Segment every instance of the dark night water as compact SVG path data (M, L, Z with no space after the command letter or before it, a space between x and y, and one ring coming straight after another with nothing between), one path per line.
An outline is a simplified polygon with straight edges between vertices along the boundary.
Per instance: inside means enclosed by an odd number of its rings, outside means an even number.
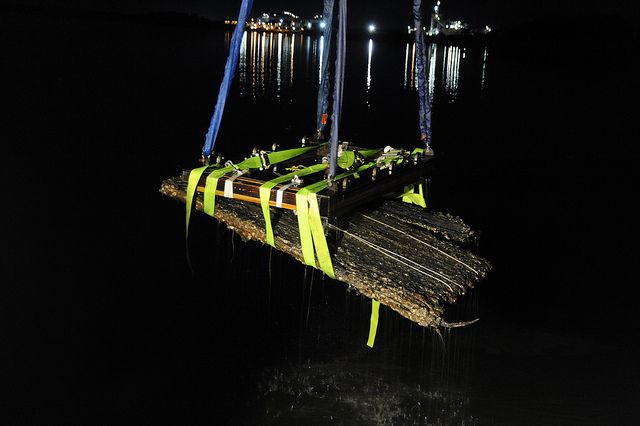
M636 51L629 40L584 39L576 35L555 40L500 39L488 45L433 46L432 76L434 145L440 164L432 183L432 208L459 215L483 234L478 251L495 265L489 277L466 299L447 311L447 320L482 319L476 325L438 337L383 308L375 350L366 349L369 300L259 244L247 244L207 218L195 215L191 248L193 274L185 261L182 206L158 195L160 180L195 164L211 114L226 54L224 32L184 26L119 20L2 13L3 51L3 175L6 217L2 222L2 281L0 299L3 364L1 380L9 395L0 404L12 423L157 423L163 420L215 424L636 424L638 420L638 318L631 266L636 260L633 197L637 152L632 129L636 71L629 58ZM250 151L254 146L291 145L313 131L318 72L319 41L309 37L249 35L216 148L230 157ZM354 38L349 44L342 136L361 145L413 145L417 134L417 102L411 74L412 46L404 41Z

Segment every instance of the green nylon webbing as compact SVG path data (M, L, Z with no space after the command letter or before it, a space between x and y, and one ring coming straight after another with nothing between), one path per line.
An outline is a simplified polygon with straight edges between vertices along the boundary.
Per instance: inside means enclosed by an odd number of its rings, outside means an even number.
M315 248L318 261L322 271L331 278L335 279L335 273L333 269L329 248L326 240L322 223L316 194L312 192L308 194L309 211L309 224L313 238Z
M320 218L320 211L315 193L327 187L327 182L322 181L317 185L309 186L300 190L296 195L296 209L298 213L298 222L300 230L300 243L302 247L302 253L305 263L310 266L316 267L313 251L314 242L317 246L316 249L321 268L326 274L333 278L334 276L328 249L324 238L324 229L321 233L319 229L323 227ZM271 213L269 207L269 201L271 197L271 189L277 185L291 180L296 176L304 176L322 171L327 168L327 164L316 164L266 182L260 188L260 203L265 224L266 240L269 245L276 247L271 222ZM369 157L379 152L381 149L368 149L361 152L364 157ZM363 171L359 169L354 172L347 172L335 177L336 179Z
M296 192L296 209L298 221L301 246L304 261L308 266L316 267L312 235L309 222L308 205L308 191L304 188Z
M328 187L328 182L323 180L303 188L296 193L296 204L300 233L301 246L304 260L307 265L316 267L316 255L321 270L331 278L335 278L334 272L322 224L316 193ZM260 188L260 201L265 222L266 238L267 243L275 247L274 237L271 222L269 203L272 189L277 185L287 182L294 178L322 171L327 168L327 164L319 164L304 168L264 183ZM213 216L215 208L215 195L218 179L234 169L234 167L225 167L212 171L207 177L204 196L204 211ZM186 200L187 204L186 221L187 236L193 198L201 176L206 170L217 166L204 166L191 171L188 181ZM306 147L276 152L268 154L269 164L275 164L293 158L317 147ZM380 302L372 298L372 305L369 334L367 346L374 347L379 317ZM415 193L415 185L410 185L405 188L405 193L401 195L403 201L426 207L421 182L418 186L418 193ZM263 164L260 157L251 157L236 165L235 169L241 170L261 168ZM358 173L375 166L375 161L361 166L356 169L334 176L336 181L354 175L358 178ZM381 149L372 149L359 152L366 158L378 153ZM417 147L411 154L422 154L425 150Z
M423 192L423 187L422 183L418 183L418 193L415 192L415 184L409 185L404 188L405 192L402 194L400 196L403 202L412 203L420 206L423 208L427 208L426 203Z
M195 192L202 175L206 170L217 166L203 166L198 168L191 170L188 180L186 196L186 235L188 238L188 234L190 218Z
M259 168L263 166L262 161L259 156L254 156L245 160L234 166L230 166L221 168L217 165L205 166L194 169L189 174L186 197L186 234L188 237L188 231L192 206L198 183L204 173L211 168L219 167L208 175L205 186L203 205L205 213L213 216L215 212L215 199L218 180L226 174L235 169L243 170ZM274 164L294 158L307 152L318 148L324 144L316 146L312 146L272 152L266 155L270 164ZM380 152L382 149L369 149L360 151L360 154L366 158ZM340 179L346 176L357 175L357 171L336 176L336 179ZM266 189L260 189L261 204L263 204L262 200L266 195ZM270 229L270 216L265 214L265 222L268 222ZM423 149L417 148L411 153L421 153ZM272 232L268 242L272 245L273 241ZM325 188L320 188L313 192L317 192Z
M211 216L214 216L215 210L215 201L217 185L219 178L230 172L234 170L234 167L229 166L216 170L212 171L206 178L205 189L203 197L203 209L205 213Z
M215 199L218 180L226 174L236 169L240 170L257 169L263 166L261 157L253 156L241 162L234 166L229 166L217 169L211 172L207 177L205 187L203 203L205 213L211 216L215 214ZM186 231L188 236L188 230L192 205L198 183L203 173L208 169L220 166L215 165L213 166L205 166L198 168L192 170L189 175L186 198L187 205L186 212ZM310 146L308 147L297 148L281 151L277 151L267 154L269 164L276 164L294 158L307 152L318 148L320 146Z
M271 223L271 219L269 203L271 196L271 191L276 185L288 182L295 178L323 171L327 168L327 164L322 163L307 167L279 177L265 183L259 188L260 194L260 201L265 222L266 242L271 246L275 247L274 235Z
M328 186L328 182L323 180L303 188L296 193L296 202L302 252L305 263L310 266L316 267L315 255L317 255L319 265L321 270L331 278L335 278L335 274L333 268L328 247L324 233L317 200L316 193L324 189ZM334 177L335 180L340 180L366 170L375 166L375 161L361 166L357 169L340 174Z
M371 349L374 345L376 335L379 316L379 310L380 302L374 299L371 299L372 303L371 308L370 327L368 340L367 344Z
M331 278L335 278L335 274L333 268L328 247L324 233L316 193L326 188L328 184L327 180L323 180L300 189L296 194L296 207L299 227L301 247L304 262L309 266L316 267L316 255L321 270ZM348 171L336 176L334 179L338 180L358 173L374 166L376 162L371 162L352 171ZM380 148L360 151L365 158L380 152Z
M302 253L305 264L316 268L315 256L317 256L320 269L331 278L335 278L335 274L333 268L328 247L324 233L317 198L315 192L311 192L308 187L298 191L296 195L296 203Z

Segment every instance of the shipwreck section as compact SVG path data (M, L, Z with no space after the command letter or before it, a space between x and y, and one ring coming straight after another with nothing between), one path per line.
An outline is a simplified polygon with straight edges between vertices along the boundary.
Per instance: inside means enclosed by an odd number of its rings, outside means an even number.
M406 318L422 326L438 326L446 324L442 321L445 304L454 302L476 285L491 268L489 262L469 251L475 241L475 233L459 218L427 210L415 205L393 200L389 200L342 216L339 220L325 223L336 279L345 283L354 290L387 306ZM237 233L245 240L265 242L266 238L263 214L260 205L219 197L216 203L215 218ZM304 263L300 243L298 222L294 213L288 211L274 217L273 228L277 249ZM161 193L178 201L185 203L187 182L182 176L164 180L160 189ZM198 192L193 206L198 210L203 210L202 194Z

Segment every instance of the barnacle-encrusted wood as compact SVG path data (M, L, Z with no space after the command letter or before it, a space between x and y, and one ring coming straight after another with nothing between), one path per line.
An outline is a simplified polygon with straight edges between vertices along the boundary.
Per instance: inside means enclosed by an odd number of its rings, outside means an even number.
M336 278L367 297L375 299L406 318L423 326L444 326L442 319L445 303L453 303L472 288L491 268L488 261L475 255L469 250L475 238L474 232L458 218L397 201L385 201L373 207L359 209L326 224L328 235L327 240L333 252L332 260ZM225 198L219 196L216 203L215 218L239 234L243 239L265 242L264 218L259 205ZM276 248L303 263L297 218L291 211L284 211L273 224ZM163 181L160 190L162 194L183 202L186 194L186 183L181 176ZM195 209L202 210L202 194L197 193Z

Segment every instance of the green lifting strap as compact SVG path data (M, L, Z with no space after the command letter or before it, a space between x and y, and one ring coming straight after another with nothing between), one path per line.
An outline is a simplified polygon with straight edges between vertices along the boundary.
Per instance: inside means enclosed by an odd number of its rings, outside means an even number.
M205 213L213 217L215 212L215 200L217 185L219 178L230 172L234 170L234 168L230 166L227 166L220 169L212 171L206 178L205 189L203 197L203 209Z
M372 303L371 308L370 327L368 340L367 344L371 349L374 345L376 335L379 316L379 312L380 302L374 299L370 299Z
M203 204L205 213L211 216L215 214L215 194L218 180L226 174L236 169L242 170L253 169L257 169L263 166L262 159L256 155L245 160L234 166L229 166L215 169L219 165L205 166L191 170L188 180L186 199L186 234L188 237L188 231L192 206L197 186L203 174L210 169L214 169L207 177L205 187ZM305 147L273 152L267 154L268 164L276 164L296 157L314 149L318 149L318 146Z
M417 184L418 192L415 191L416 184L409 185L404 188L405 192L402 194L400 196L403 202L412 203L417 205L423 208L427 207L423 192L423 187L422 183Z
M186 198L186 235L188 238L188 234L190 218L193 202L193 200L197 186L203 173L209 169L215 168L217 166L204 166L192 170L189 175L187 187Z
M308 191L303 188L296 193L296 207L299 229L302 254L305 264L315 268L316 266L313 245L313 241L309 223L308 204L308 196L307 198Z
M328 247L324 233L316 193L325 189L328 185L327 180L323 180L300 189L296 195L296 202L301 244L302 251L305 264L317 268L315 258L317 256L320 269L331 278L335 278L335 274L333 268ZM337 181L353 175L356 175L375 166L375 161L361 166L354 170L345 172L338 175L333 178ZM368 156L372 155L380 150L371 150L367 152Z
M315 258L317 254L318 263L322 271L331 278L335 278L335 274L333 268L328 247L324 233L324 229L322 223L316 193L307 188L303 188L297 192L296 197L297 214L299 226L302 254L305 264L317 268Z
M260 194L260 201L265 222L266 242L273 247L275 247L274 235L271 223L271 217L269 203L271 196L271 190L277 185L289 182L296 177L300 177L326 170L327 164L322 163L307 167L279 177L265 183L259 188Z

